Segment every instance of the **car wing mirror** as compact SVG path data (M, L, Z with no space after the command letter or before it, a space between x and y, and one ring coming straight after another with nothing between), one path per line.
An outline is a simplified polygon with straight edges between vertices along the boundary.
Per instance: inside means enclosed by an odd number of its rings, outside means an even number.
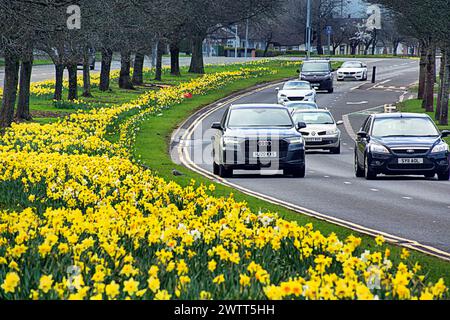
M223 131L223 127L222 127L221 123L217 122L215 123L213 123L211 127L213 129Z
M339 121L335 124L339 126L344 124L345 123L341 120L342 121Z
M361 131L357 133L357 136L362 139L368 139L368 135L367 132L363 131Z
M275 89L278 93L280 90L280 88L278 87Z
M296 71L299 75L301 73L300 69L297 69L297 71Z
M441 132L441 136L444 138L445 138L450 136L450 131L448 130L444 130Z
M308 125L304 122L298 122L297 127L297 129L298 131L306 128L307 126Z

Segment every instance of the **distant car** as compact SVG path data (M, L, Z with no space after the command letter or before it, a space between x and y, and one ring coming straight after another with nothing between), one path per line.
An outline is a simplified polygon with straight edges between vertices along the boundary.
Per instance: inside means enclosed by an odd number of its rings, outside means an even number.
M300 102L289 102L284 105L286 107L287 107L291 114L296 111L299 110L314 110L319 109L317 103L309 101L304 101Z
M306 81L310 82L312 86L318 90L327 90L329 94L334 92L334 70L332 66L331 61L327 60L310 60L308 61L304 61L301 70L297 70L300 74L300 80Z
M343 81L346 79L350 79L362 81L366 81L368 78L368 70L367 65L361 62L357 61L348 61L350 62L345 62L342 66L342 67L337 70L337 80L339 81Z
M357 177L364 177L369 180L376 178L378 174L393 175L423 175L428 178L438 176L438 180L449 180L449 146L442 138L450 136L450 131L440 132L433 121L428 115L408 113L396 113L394 114L378 114L369 116L357 136L355 151L355 171Z
M278 93L278 104L285 104L289 102L296 102L305 101L316 102L316 91L312 87L310 83L306 81L287 81L284 85L282 89L278 88L276 89Z
M305 150L304 139L299 131L307 126L303 123L295 124L287 108L279 105L263 105L251 104L249 105L235 105L228 108L220 123L213 123L212 128L218 131L212 139L213 145L213 173L222 177L231 177L234 170L259 170L263 168L272 168L278 170L284 170L284 174L302 178L305 176Z
M293 113L294 122L303 122L308 126L300 131L305 140L306 149L317 149L328 150L334 154L340 154L341 150L341 131L337 128L344 123L342 121L336 122L330 111L321 109L317 110L299 110Z

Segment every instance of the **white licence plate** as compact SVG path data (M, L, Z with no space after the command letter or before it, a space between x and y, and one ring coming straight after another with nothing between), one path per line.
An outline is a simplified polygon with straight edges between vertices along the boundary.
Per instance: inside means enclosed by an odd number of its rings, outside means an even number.
M410 165L418 164L422 164L424 163L424 159L422 158L400 158L399 160L399 164L407 164L405 165L412 164Z
M277 152L254 152L253 155L254 158L276 158L277 156Z
M314 137L315 138L309 137L305 137L305 141L308 142L322 142L322 138Z

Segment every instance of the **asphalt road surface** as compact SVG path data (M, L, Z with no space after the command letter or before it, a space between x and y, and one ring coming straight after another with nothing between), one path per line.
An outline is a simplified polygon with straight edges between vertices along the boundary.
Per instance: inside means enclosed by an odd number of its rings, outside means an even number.
M419 242L424 245L433 247L450 253L450 182L441 182L436 179L426 179L422 177L394 177L380 176L375 182L355 177L353 164L354 144L352 137L360 128L363 121L370 112L378 112L383 109L378 106L396 102L400 99L412 97L407 88L418 80L419 61L398 59L385 60L365 60L371 69L375 65L378 70L377 84L349 81L336 83L335 94L320 93L318 99L319 106L329 108L337 121L342 119L346 120L347 126L341 128L343 141L341 155L332 155L327 152L307 152L307 175L305 179L284 177L278 172L269 172L263 175L259 172L235 171L235 176L226 181L256 192L368 228ZM212 123L220 121L226 104L221 109L214 112L204 119L189 143L189 151L193 160L202 152L206 155L203 161L196 159L194 163L212 173L212 160L210 156L211 133L210 128ZM234 103L276 103L275 86L242 98Z

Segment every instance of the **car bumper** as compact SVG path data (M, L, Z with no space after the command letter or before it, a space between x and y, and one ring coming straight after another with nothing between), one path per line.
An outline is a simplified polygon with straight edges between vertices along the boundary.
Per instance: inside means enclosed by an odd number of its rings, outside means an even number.
M239 150L231 150L223 151L223 164L226 169L245 170L258 170L264 168L268 168L280 170L305 166L305 149L304 145L299 146L291 145L287 151L277 151L279 156L276 158L256 158L252 157L251 152L242 152Z
M294 97L282 98L278 98L278 104L282 104L283 105L290 102L314 102L316 101L316 97L314 96L310 96L306 97Z
M337 148L340 144L340 138L338 137L332 136L334 137L322 137L322 141L308 141L305 137L306 148L307 150L314 149L324 149Z
M337 74L337 79L340 80L347 80L345 79L354 80L362 80L364 78L364 74Z
M441 174L447 171L450 166L450 159L448 151L447 153L442 153L423 155L419 156L405 155L397 155L371 154L368 157L368 163L371 169L378 174L395 175L419 175L437 173ZM403 159L406 158L423 158L423 164L399 164L399 159Z
M331 78L324 78L316 77L318 78L310 77L301 77L301 80L307 81L311 83L312 86L317 88L319 90L328 90L332 88L333 88L333 79Z

